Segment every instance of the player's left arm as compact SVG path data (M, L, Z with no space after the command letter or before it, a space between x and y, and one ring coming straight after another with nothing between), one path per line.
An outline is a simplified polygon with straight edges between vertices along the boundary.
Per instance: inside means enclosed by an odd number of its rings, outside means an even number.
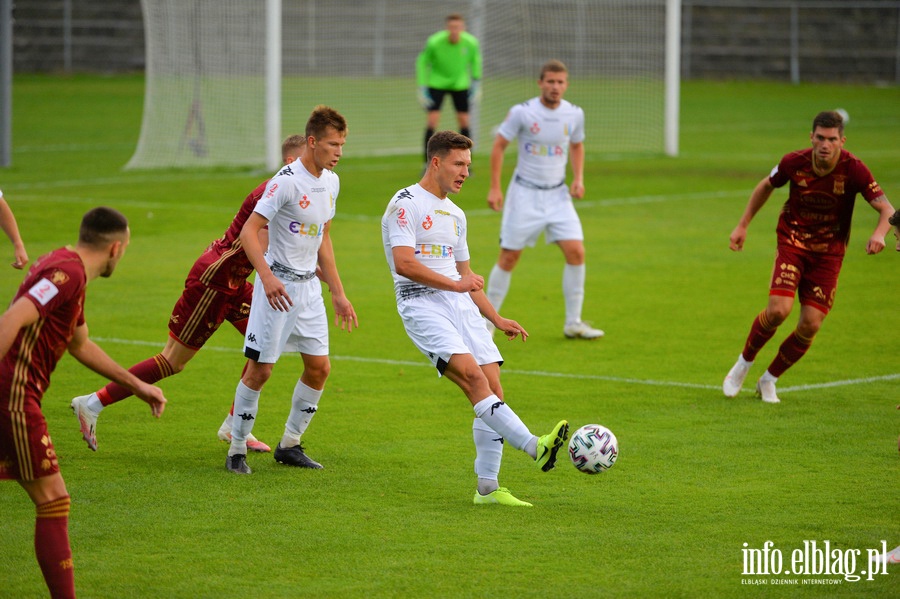
M491 304L482 288L472 291L468 291L470 296L482 315L496 327L496 329L501 330L511 341L521 334L522 342L526 341L528 334L526 330L516 321L502 317ZM477 276L472 273L468 259L467 261L457 261L457 269L461 276Z
M570 195L576 199L580 199L584 197L585 190L584 183L584 171L585 151L583 142L570 143L570 158L573 175L573 179L570 188Z
M867 242L866 251L867 254L876 254L882 251L885 246L885 237L892 226L890 220L894 213L894 208L888 200L886 196L883 194L868 202L872 207L880 213L879 221L872 235Z
M322 242L319 248L317 257L318 261L317 270L321 270L321 278L329 288L332 298L332 302L335 313L335 327L339 324L342 330L352 331L354 327L358 328L358 319L353 307L346 295L337 269L330 232L331 220L325 223Z
M72 338L68 345L68 351L75 359L88 368L104 377L129 389L137 396L150 405L152 414L158 418L164 410L167 401L161 389L145 382L118 364L101 348L89 338L87 324L82 324L76 328Z

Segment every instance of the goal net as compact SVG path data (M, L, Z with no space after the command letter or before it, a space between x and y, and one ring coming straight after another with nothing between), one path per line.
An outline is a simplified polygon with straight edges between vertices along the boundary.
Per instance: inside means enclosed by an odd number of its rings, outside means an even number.
M267 38L266 0L142 0L147 51L144 116L137 150L125 168L185 167L231 165L262 166L273 153L265 147L289 134L301 133L314 105L329 104L346 116L349 127L347 155L422 154L425 115L416 99L415 60L429 35L444 28L444 17L452 11L464 14L468 31L480 40L483 57L482 100L471 108L471 130L476 154L489 152L494 134L510 107L538 94L537 80L542 63L557 58L568 64L570 84L565 98L585 109L586 118L586 150L590 153L663 153L665 121L666 0L472 0L450 3L431 0L282 0L268 3L280 6L280 95L266 107ZM457 129L452 103L446 97L439 128ZM267 110L277 110L276 131L266 133Z

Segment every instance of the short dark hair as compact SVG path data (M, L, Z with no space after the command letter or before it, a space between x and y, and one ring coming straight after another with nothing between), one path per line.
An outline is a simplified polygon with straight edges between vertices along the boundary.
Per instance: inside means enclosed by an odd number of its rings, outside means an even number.
M821 111L814 119L812 125L812 132L818 127L827 128L837 128L841 134L843 134L844 126L844 120L840 113L833 111Z
M542 80L547 72L558 73L568 73L568 70L565 64L559 60L553 59L544 63L541 69L540 74L540 80Z
M346 136L348 128L345 118L337 111L325 105L319 105L314 108L307 122L305 132L306 138L312 137L319 139L324 136L328 127L335 129L340 134Z
M461 13L451 13L445 17L445 23L448 23L452 21L466 21Z
M87 212L82 219L79 232L79 244L97 247L101 247L115 240L115 238L123 235L128 230L128 220L120 211L107 207L97 207Z
M473 141L468 137L453 131L448 130L435 133L428 141L426 153L428 163L435 156L442 157L447 155L450 151L455 149L470 150L473 146Z
M900 209L899 209L895 211L895 212L889 219L889 223L894 226L900 227Z

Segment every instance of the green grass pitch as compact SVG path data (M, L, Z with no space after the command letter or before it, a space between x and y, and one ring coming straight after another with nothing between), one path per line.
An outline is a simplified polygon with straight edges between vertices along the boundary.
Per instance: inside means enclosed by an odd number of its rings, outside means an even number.
M608 333L600 342L575 342L562 339L561 254L544 244L525 252L503 311L531 332L527 344L502 342L505 397L538 435L564 416L575 426L596 421L613 429L621 445L616 467L598 477L580 474L566 462L542 475L525 456L508 447L500 482L536 507L525 510L473 506L471 408L456 387L437 377L403 334L378 233L380 214L394 191L418 180L420 156L354 157L352 130L339 169L342 188L332 232L341 275L362 327L350 335L332 328L332 375L304 443L326 470L310 472L279 466L267 454L248 457L255 474L239 478L224 470L226 447L215 434L229 407L243 362L240 335L223 327L182 374L162 382L170 404L160 421L137 399L112 406L99 418L99 452L88 451L68 406L71 397L95 390L104 382L66 356L55 372L43 405L73 503L70 524L79 595L88 598L155 597L699 597L790 596L895 597L900 595L900 569L855 583L838 576L745 576L743 550L771 541L786 557L809 540L847 550L900 545L898 435L900 366L900 258L892 246L876 257L863 253L877 214L860 200L835 307L808 355L779 381L780 406L763 405L749 390L795 321L793 316L758 358L744 392L734 399L722 397L720 383L740 350L752 319L765 304L777 215L786 193L779 190L753 222L744 252L729 252L728 239L752 189L785 152L805 146L814 113L839 106L850 112L847 148L865 160L894 204L900 207L900 88L881 87L686 82L682 89L681 156L610 157L595 151L588 156L585 199L579 204L589 253L585 317ZM116 360L128 366L158 351L165 342L167 318L194 258L226 227L245 195L268 174L243 170L122 172L139 135L143 82L140 77L20 77L15 78L13 166L0 171L0 184L17 217L32 258L74 240L80 215L97 204L116 206L131 218L133 242L115 275L88 287L87 318L93 336ZM15 483L0 484L0 597L44 597L46 590L32 552L33 506ZM468 211L474 270L487 275L496 257L499 216L487 210L488 163L482 155L456 201ZM263 392L256 435L274 446L282 431L300 359L286 355ZM7 302L23 276L9 267L10 245L0 238L0 291ZM842 581L832 585L771 586L790 578ZM422 128L419 117L398 116L398 127ZM588 121L588 136L605 135Z

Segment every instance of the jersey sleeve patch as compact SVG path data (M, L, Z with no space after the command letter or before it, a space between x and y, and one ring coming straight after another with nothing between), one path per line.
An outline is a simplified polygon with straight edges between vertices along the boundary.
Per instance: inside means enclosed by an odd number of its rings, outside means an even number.
M52 282L46 278L42 278L29 289L28 294L35 298L42 306L46 306L59 292L59 288Z

